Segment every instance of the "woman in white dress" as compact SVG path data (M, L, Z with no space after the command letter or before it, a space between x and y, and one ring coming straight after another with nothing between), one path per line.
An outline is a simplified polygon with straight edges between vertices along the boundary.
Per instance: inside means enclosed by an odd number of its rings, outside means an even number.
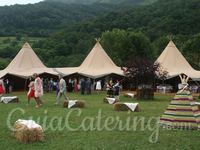
M97 91L101 91L102 87L101 86L101 80L100 80L96 82L96 89Z

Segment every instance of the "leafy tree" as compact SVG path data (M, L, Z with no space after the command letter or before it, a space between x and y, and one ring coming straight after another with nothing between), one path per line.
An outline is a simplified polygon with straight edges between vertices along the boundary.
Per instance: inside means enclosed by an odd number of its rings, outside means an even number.
M17 41L21 41L23 36L21 34L17 33L16 35L16 39Z
M115 62L119 65L121 66L123 64L123 60L125 60L129 54L131 50L130 47L130 40L126 31L125 30L115 29L111 30L113 31L107 31L102 34L102 36L101 41L102 45L107 52L114 61Z
M163 80L163 79L167 77L167 72L161 68L160 64L156 63L155 63L146 57L132 56L133 57L129 57L125 63L126 70L125 73L132 83L136 83L137 89L137 96L136 94L137 99L153 99L154 93L153 85L156 78L159 78Z
M10 43L11 41L11 39L10 38L6 38L2 41L5 45L5 43Z
M55 31L70 25L102 15L106 13L114 10L114 6L105 4L94 4L90 5L72 4L70 5L65 3L55 2L41 2L36 4L18 5L0 7L0 36L13 36L17 34L27 34L30 36L47 36L51 33L55 32Z
M184 50L185 54L186 52L187 57L196 69L200 70L200 33L199 33L195 35L185 43Z
M0 52L0 56L3 58L12 58L16 55L16 51L15 47L11 46L8 46L6 47L2 50Z
M129 36L131 43L132 47L136 48L135 49L135 51L134 55L137 56L141 56L146 57L152 59L154 55L154 51L153 51L151 43L148 37L144 35L144 34L140 32L138 33L130 32Z
M44 0L47 1L53 1L66 3L71 4L75 4L73 3L78 4L84 4L89 5L95 3L102 3L117 4L115 3L119 4L128 3L130 5L132 3L136 5L139 4L137 5L143 4L147 4L157 1L155 0Z
M153 61L158 57L169 41L167 37L169 35L173 35L173 40L182 52L192 65L197 69L199 69L199 61L197 57L200 53L196 47L189 46L184 45L188 39L193 39L193 35L200 32L200 15L195 15L200 13L199 4L200 4L200 0L167 0L159 0L159 1L147 6L143 6L133 7L132 5L124 7L124 4L116 5L94 4L90 5L80 5L74 4L70 5L66 4L50 2L44 2L34 5L3 7L0 8L0 35L6 35L27 34L30 36L48 36L45 40L37 41L39 42L34 41L33 48L45 64L50 67L63 65L70 66L80 65L81 61L85 58L94 45L94 38L101 37L101 41L102 45L108 54L118 66L123 66L128 57L132 55L137 56L144 56ZM22 46L20 41L14 42L10 39L6 44L2 42L2 46L0 48L0 56L7 59L11 59ZM124 3L130 4L130 0L125 0ZM48 34L56 31L54 34ZM138 0L132 0L135 2ZM77 62L75 56L77 56Z
M9 60L4 58L0 58L0 70L2 70L6 68L9 63Z
M124 61L126 61L128 57L133 55L136 56L145 56L151 58L153 57L154 53L149 39L143 34L139 32L140 33L136 33L136 32L117 29L113 29L112 31L108 31L103 33L102 36L102 42L101 42L103 46L107 51L113 59L118 65L122 66Z
M153 42L153 47L155 52L155 56L159 56L162 52L166 46L169 42L169 38L167 36L164 36L160 37ZM153 58L156 59L156 57Z

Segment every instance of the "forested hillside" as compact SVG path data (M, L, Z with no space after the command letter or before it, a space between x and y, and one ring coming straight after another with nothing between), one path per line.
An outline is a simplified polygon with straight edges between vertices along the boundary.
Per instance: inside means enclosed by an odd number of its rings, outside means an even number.
M141 4L141 5L145 4L149 4L156 1L157 0L46 0L44 1L48 1L61 2L71 4L89 4L100 3L115 4L125 3L129 3L129 5L134 4Z
M102 44L118 65L123 65L123 63L130 54L136 54L142 51L148 56L155 60L164 48L169 40L169 37L173 38L180 50L184 50L185 55L192 65L198 69L200 68L199 63L199 51L195 50L185 49L186 45L186 41L193 37L199 37L195 35L200 32L200 8L200 0L160 0L160 1L148 6L142 6L138 8L134 8L126 11L109 13L108 15L98 18L88 22L83 22L68 28L52 36L45 41L43 41L34 45L36 47L40 47L38 53L49 66L54 66L58 64L61 66L70 66L79 65L94 43L94 37L102 37ZM51 57L50 53L53 54L52 59L45 59ZM146 41L146 45L144 46L145 42L142 41Z
M100 3L94 3L98 1L94 0L79 1L75 1L71 4L69 4L73 1L53 0L49 0L35 4L21 5L16 5L10 6L0 7L0 36L12 36L18 34L27 34L30 36L35 36L40 37L47 36L51 33L63 28L69 27L69 26L82 21L89 20L102 15L106 14L110 12L119 11L137 5L149 3L156 0L133 0L129 3L127 0L111 1L105 3L105 0ZM123 2L123 4L119 3Z
M135 7L131 6L127 7L121 7L125 9L116 9L116 5L94 4L86 6L87 5L68 5L63 4L63 6L78 7L78 6L83 9L81 13L83 16L87 15L88 20L82 19L82 21L73 21L67 25L59 24L55 30L60 30L56 33L51 35L46 39L35 42L32 45L38 55L46 65L51 67L74 66L78 66L84 59L95 42L94 38L101 37L101 43L105 49L117 65L122 66L129 56L145 55L154 61L159 55L169 41L169 39L173 39L184 55L195 68L200 70L200 48L199 44L200 38L200 13L200 0L157 0L159 1L149 5ZM53 28L60 20L53 22L49 19L49 25L47 22L46 26L39 26L33 24L33 28L37 27L39 32L42 27L47 29L51 24ZM4 60L11 59L6 55L1 55L2 51L0 49L0 55ZM85 8L99 5L89 11ZM105 9L104 5L110 7L105 11L101 12L100 10ZM69 13L67 13L69 18L73 16ZM17 47L11 46L12 51ZM43 6L44 3L40 3L36 5L40 5ZM58 13L58 17L64 15ZM33 23L33 19L31 19L30 24ZM37 16L41 16L41 11ZM48 14L47 9L47 10L43 12ZM30 32L34 31L31 27ZM73 10L74 13L80 13ZM41 24L46 23L43 20ZM93 9L96 13L93 14ZM31 16L32 15L28 15L27 18ZM10 31L16 31L14 29ZM26 30L22 30L23 33Z
M35 4L21 5L17 5L2 7L0 7L0 36L12 36L18 33L23 34L27 34L30 36L47 36L51 33L60 29L81 21L91 19L109 12L114 11L114 7L110 5L98 4L90 5L85 5L69 4L71 5L55 2L42 2Z

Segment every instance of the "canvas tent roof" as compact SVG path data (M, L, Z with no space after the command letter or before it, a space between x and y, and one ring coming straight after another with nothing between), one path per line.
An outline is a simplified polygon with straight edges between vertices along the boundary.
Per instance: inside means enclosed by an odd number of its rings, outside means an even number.
M63 68L57 68L53 69L59 74L63 74L61 75L67 76L73 74L78 73L79 67L67 67Z
M157 62L161 64L162 68L166 70L168 73L169 78L171 78L179 75L180 74L185 74L194 80L200 80L200 71L198 71L192 68L191 66L184 57L173 42L174 41L170 41L167 46L161 54L156 61Z
M81 75L89 77L94 79L97 78L105 76L111 74L116 74L122 76L124 76L124 74L120 67L116 66L114 63L104 50L100 44L98 40L97 42L93 48L83 62L79 67L65 68L56 68L56 71L65 75L69 75L72 74L77 73Z
M122 69L114 64L114 63L104 50L98 40L95 45L83 62L80 66L79 69L79 74L80 74L91 77L92 78L97 78L111 74L116 74L122 76L124 76L123 70L120 70Z
M28 78L29 77L34 73L43 74L41 73L46 73L54 75L55 75L59 74L56 72L51 68L47 68L41 61L35 53L31 47L28 43L25 43L22 48L15 57L10 63L4 70L0 71L0 77L2 77L6 75L7 74L9 74L17 76L24 78Z

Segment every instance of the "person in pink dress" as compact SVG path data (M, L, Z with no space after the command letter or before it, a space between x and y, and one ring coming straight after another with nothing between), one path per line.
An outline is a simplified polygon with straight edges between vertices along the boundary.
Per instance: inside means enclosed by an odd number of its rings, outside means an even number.
M30 102L31 98L35 98L35 94L34 83L35 83L33 79L30 79L30 82L28 86L29 88L29 90L27 94L28 100L28 104L30 104Z
M0 97L5 93L5 89L3 80L1 78L0 80Z
M43 84L41 78L37 75L39 74L34 73L36 74L33 75L35 79L34 83L34 87L35 93L34 92L35 96L36 104L37 102L36 108L40 107L43 103L41 99L41 98L43 95Z

